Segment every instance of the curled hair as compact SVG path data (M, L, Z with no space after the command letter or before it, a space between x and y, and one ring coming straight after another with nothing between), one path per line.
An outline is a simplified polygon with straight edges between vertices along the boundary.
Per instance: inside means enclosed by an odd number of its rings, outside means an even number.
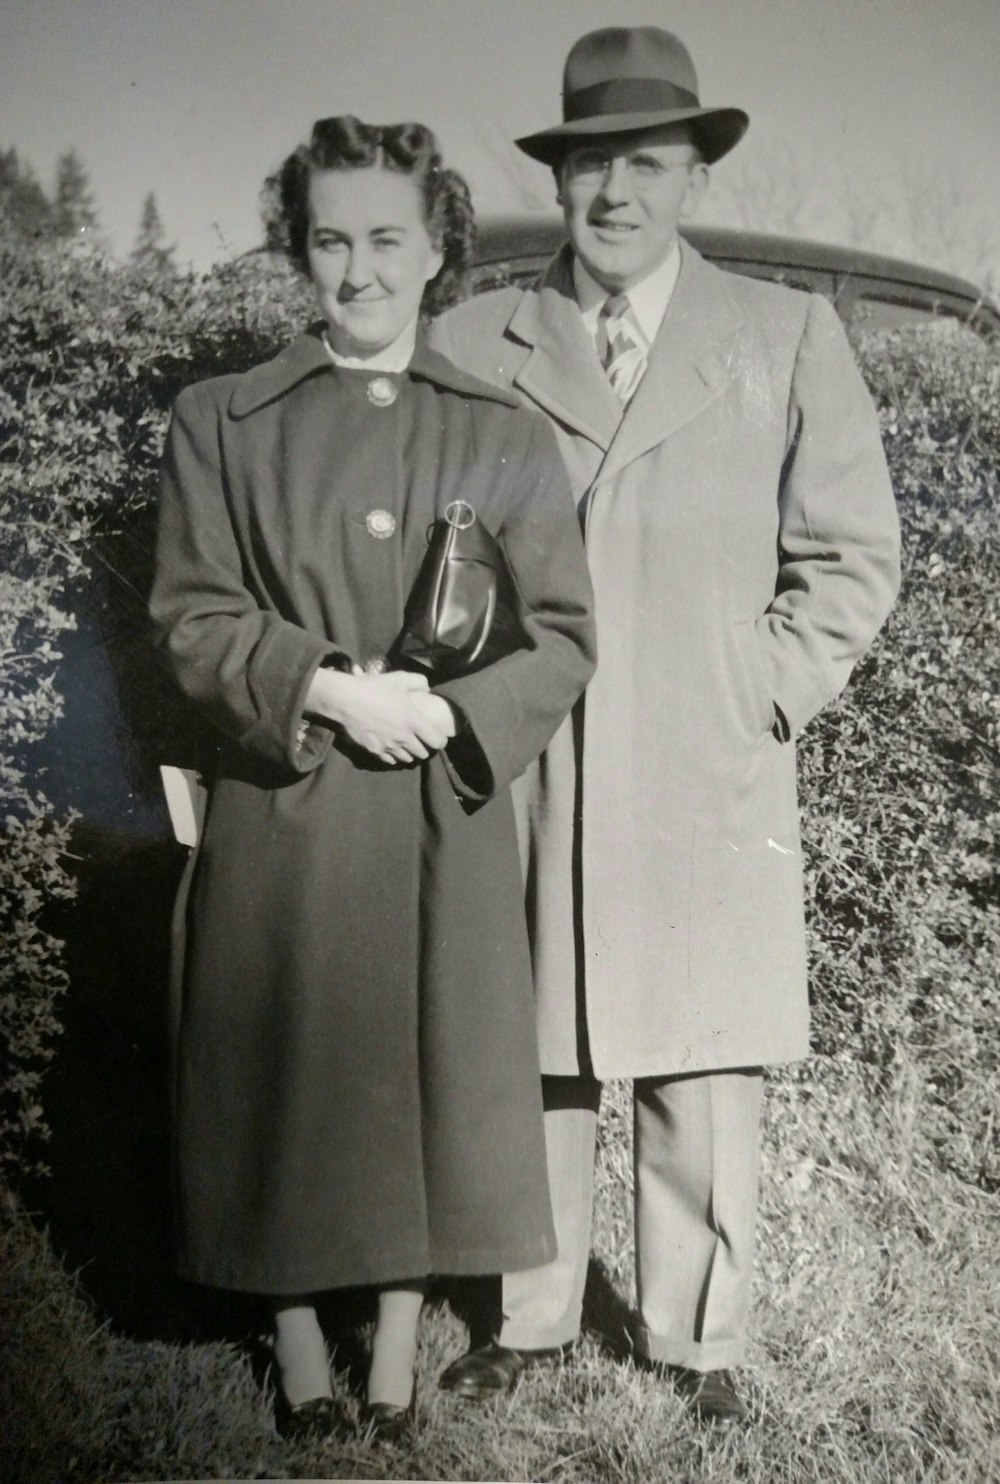
M422 124L410 122L386 126L367 125L350 114L316 121L308 144L300 145L265 183L264 206L267 247L284 251L297 269L308 276L309 187L312 174L319 171L367 169L377 166L398 172L414 181L423 204L423 219L431 240L444 257L442 269L425 287L420 314L431 318L460 298L475 242L475 224L469 189L463 177L453 170L444 168L434 134Z

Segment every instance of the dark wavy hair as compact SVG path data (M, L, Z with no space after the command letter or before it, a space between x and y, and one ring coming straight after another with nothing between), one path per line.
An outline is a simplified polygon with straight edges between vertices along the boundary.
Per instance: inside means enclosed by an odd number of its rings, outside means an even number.
M379 166L411 177L422 198L425 224L433 243L443 253L443 267L424 289L420 314L431 318L462 297L464 283L475 243L475 222L468 185L460 174L444 167L435 135L422 124L411 122L385 126L367 125L350 114L319 120L314 124L309 142L298 147L266 182L263 194L267 247L285 252L294 266L308 277L309 183L316 171L364 169Z

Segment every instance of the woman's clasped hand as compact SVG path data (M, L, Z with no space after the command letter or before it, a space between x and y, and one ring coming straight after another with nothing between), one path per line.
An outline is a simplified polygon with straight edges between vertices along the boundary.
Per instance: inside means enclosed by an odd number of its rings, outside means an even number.
M454 711L448 702L430 691L427 676L402 670L371 675L355 664L350 673L325 669L318 670L307 696L306 713L339 725L353 743L390 765L423 761L444 748L457 731Z

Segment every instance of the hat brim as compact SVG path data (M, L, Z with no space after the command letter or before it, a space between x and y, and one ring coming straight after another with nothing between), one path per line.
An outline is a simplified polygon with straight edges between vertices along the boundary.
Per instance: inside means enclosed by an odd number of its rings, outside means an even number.
M588 119L577 120L517 139L514 144L533 159L551 166L558 165L574 141L595 136L639 131L672 123L691 123L706 164L712 164L731 150L741 139L749 124L748 114L738 108L711 108L690 107L686 108L628 113L604 114Z

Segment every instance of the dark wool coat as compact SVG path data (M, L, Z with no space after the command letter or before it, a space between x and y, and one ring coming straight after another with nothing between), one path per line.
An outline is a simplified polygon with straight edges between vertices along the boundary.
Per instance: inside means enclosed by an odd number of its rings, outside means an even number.
M572 727L567 723L525 782L525 826L542 1068L552 1074L574 1074L588 1055L598 1077L660 1075L780 1062L808 1051L808 1006L794 737L842 688L891 607L899 579L898 523L875 412L834 310L822 298L720 271L683 243L680 275L640 384L623 417L573 298L570 258L562 253L534 288L485 294L442 315L432 331L444 353L548 415L586 520L586 544L594 583L601 663Z
M407 373L386 378L398 393L389 406L371 400L372 373L335 368L312 331L265 366L191 387L178 398L166 448L152 616L179 684L225 735L200 844L190 864L181 910L175 1022L176 1184L181 1271L193 1280L252 1291L288 1293L446 1272L479 1273L533 1266L553 1257L523 897L508 784L540 752L593 670L591 592L576 515L551 433L542 421L420 346ZM461 495L502 542L525 609L528 647L477 674L439 686L467 724L463 745L418 766L391 768L352 748L336 728L302 723L304 698L319 663L378 663L395 640L432 520Z

